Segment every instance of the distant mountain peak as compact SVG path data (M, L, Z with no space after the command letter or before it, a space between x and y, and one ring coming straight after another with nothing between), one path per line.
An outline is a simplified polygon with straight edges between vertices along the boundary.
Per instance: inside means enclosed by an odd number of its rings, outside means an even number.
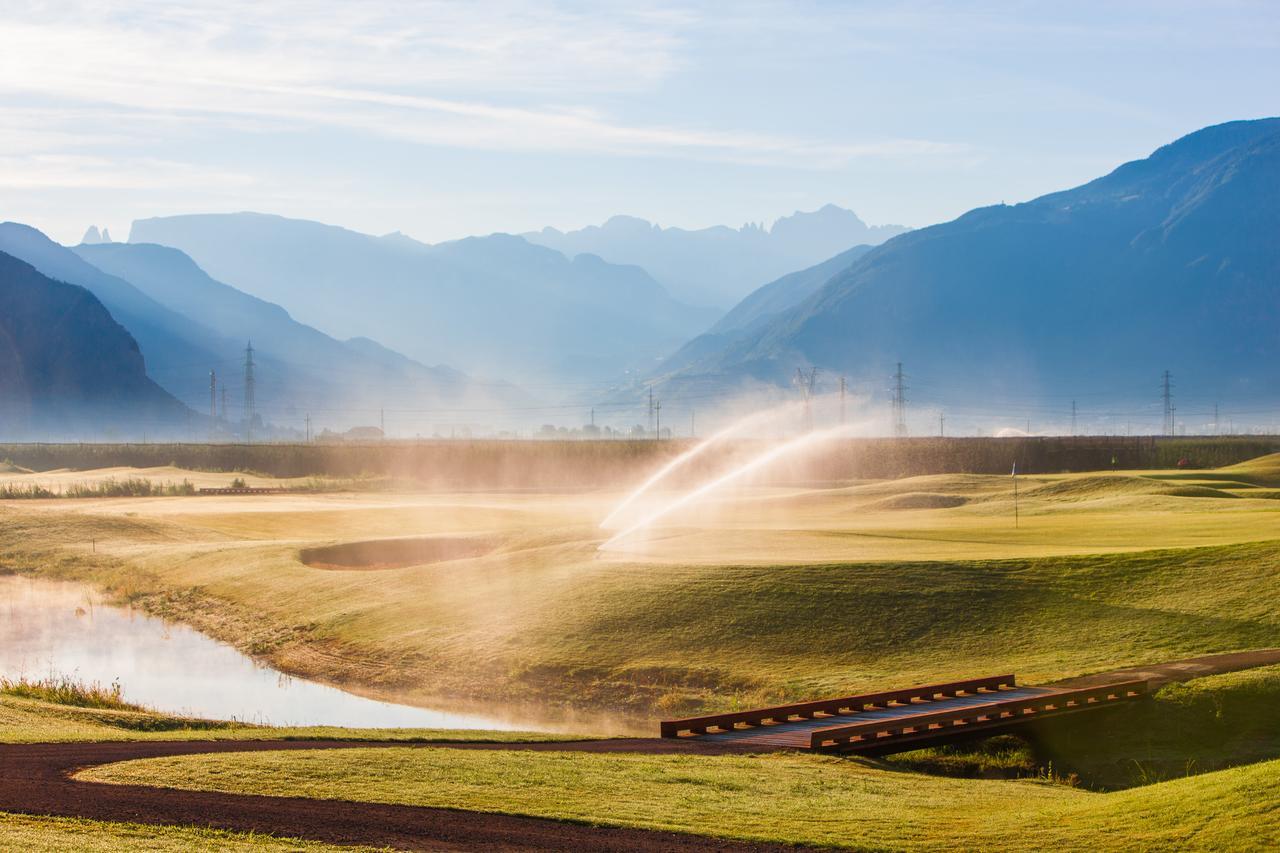
M110 242L109 234L104 230L100 232L96 225L90 225L86 231L81 241L82 244L99 244L105 242Z
M909 229L899 225L869 226L851 210L829 203L813 211L796 211L769 224L749 221L737 228L722 225L696 229L658 225L642 218L625 215L613 215L602 224L565 232L552 228L524 235L528 240L557 250L570 257L587 252L612 263L635 265L644 268L677 297L686 301L728 307L762 284L795 271L805 269L860 244L876 245Z
M666 364L669 387L714 387L767 380L785 386L795 365L819 364L828 375L845 374L874 388L883 387L894 364L906 361L919 381L931 383L927 406L1017 406L1009 400L1099 388L1152 388L1160 370L1174 370L1186 396L1218 397L1231 387L1269 405L1280 396L1280 339L1275 332L1280 293L1280 244L1274 240L1280 207L1280 118L1221 124L1186 135L1089 183L1016 204L976 208L953 220L901 236L844 266L810 291L819 277L806 272L761 289ZM1140 411L1155 394L1138 390L1113 406ZM779 293L803 299L771 312ZM1103 415L1108 429L1129 425Z
M797 227L821 223L825 225L845 226L862 229L870 228L854 211L829 203L812 212L796 211L788 216L778 217L769 230L771 234ZM902 226L879 226L881 227L902 228Z

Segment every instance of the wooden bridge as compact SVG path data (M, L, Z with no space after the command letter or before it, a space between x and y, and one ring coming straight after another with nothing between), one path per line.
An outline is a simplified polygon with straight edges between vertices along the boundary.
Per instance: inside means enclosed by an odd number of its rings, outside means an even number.
M660 724L663 738L691 738L745 747L788 748L832 751L888 753L920 748L977 733L992 733L1046 718L1116 706L1148 695L1147 680L1130 680L1076 689L1017 686L1013 674L736 712L665 721Z

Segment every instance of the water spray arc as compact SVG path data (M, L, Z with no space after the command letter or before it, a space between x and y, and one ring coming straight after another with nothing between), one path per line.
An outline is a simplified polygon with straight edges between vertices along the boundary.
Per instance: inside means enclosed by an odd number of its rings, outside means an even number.
M619 517L637 500L642 497L672 473L701 455L706 451L727 439L740 435L771 420L778 419L796 409L799 404L794 401L768 410L750 415L719 431L700 443L675 457L624 498L599 525L603 529L610 529L616 526Z
M838 426L826 430L810 432L772 448L733 470L687 493L647 515L637 522L621 531L599 546L599 550L612 550L622 540L712 492L749 474L761 469L778 460L797 453L815 444L849 433L849 426Z

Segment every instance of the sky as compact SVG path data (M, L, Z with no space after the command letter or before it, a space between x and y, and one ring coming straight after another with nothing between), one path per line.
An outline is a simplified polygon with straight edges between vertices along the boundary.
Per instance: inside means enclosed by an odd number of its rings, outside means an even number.
M252 210L325 221L376 234L398 230L428 242L501 231L582 227L621 213L685 227L762 222L831 202L854 210L869 223L919 226L947 220L975 206L1023 200L1084 182L1206 124L1280 114L1280 11L1274 2L872 3L858 2L590 3L223 0L194 4L163 0L7 1L0 28L0 218L33 224L63 243L77 243L88 224L107 226L121 240L135 217Z

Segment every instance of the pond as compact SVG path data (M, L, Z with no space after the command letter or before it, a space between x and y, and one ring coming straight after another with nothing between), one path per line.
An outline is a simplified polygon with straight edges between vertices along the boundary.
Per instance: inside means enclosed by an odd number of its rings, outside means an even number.
M121 684L125 700L164 712L279 726L405 727L424 728L529 730L536 726L514 725L509 721L371 700L336 688L287 675L260 664L230 646L183 625L168 622L125 607L109 605L93 588L83 584L0 574L0 677L36 679L65 676L84 683Z

